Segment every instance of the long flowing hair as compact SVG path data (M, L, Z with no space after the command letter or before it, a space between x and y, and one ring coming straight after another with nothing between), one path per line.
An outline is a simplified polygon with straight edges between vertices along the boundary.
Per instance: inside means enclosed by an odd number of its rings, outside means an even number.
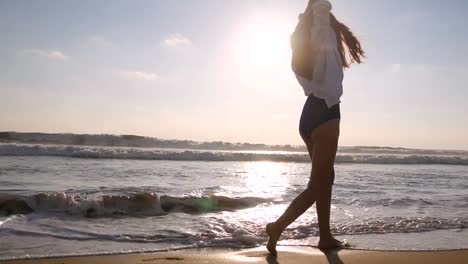
M332 27L336 33L338 45L338 50L341 56L342 60L342 64L343 68L349 68L352 63L360 64L363 62L363 58L365 58L365 53L360 42L354 34L349 27L337 20L334 14L330 13L330 18Z
M351 64L355 63L360 65L365 57L365 53L359 40L354 34L349 27L337 20L337 19L333 13L330 13L330 19L332 27L336 33L338 45L338 50L341 56L343 68L349 68ZM313 14L313 6L317 0L309 0L305 13L309 14ZM309 23L313 22L311 15L304 17L310 20Z

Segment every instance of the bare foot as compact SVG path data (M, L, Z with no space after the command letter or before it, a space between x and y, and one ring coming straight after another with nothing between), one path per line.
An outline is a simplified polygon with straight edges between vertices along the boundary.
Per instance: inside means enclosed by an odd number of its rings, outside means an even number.
M269 238L267 244L267 249L271 255L276 256L277 254L276 248L277 242L278 241L281 234L281 231L276 227L275 223L268 223L266 227L266 231Z
M328 250L332 249L349 247L349 243L345 240L344 241L340 241L332 237L325 239L320 239L318 246L319 249L322 250Z

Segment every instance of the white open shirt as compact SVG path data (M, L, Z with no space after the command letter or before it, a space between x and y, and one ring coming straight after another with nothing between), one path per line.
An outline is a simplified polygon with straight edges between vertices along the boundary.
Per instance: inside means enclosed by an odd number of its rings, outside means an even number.
M340 98L343 93L343 80L344 76L343 71L342 60L337 45L337 38L334 30L331 26L330 17L330 13L332 6L330 2L326 0L319 0L312 6L313 14L313 24L311 28L311 37L314 42L318 50L314 67L313 80L309 80L295 73L297 80L303 88L306 96L313 95L326 101L328 108L340 103Z

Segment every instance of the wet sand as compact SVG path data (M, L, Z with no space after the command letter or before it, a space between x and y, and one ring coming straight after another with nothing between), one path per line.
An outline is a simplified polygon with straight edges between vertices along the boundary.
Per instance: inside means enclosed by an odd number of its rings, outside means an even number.
M401 264L408 263L416 264L449 263L454 264L468 263L468 250L438 251L378 251L349 249L329 252L325 253L310 247L278 247L278 258L269 256L264 247L260 247L255 249L241 250L211 249L193 250L186 250L152 253L105 255L70 257L27 259L19 260L6 260L0 261L0 263L23 264L86 264L90 263L109 264L121 264L150 263L169 264L202 263L208 264L231 263L249 263L253 264L262 263L274 264L279 263L283 264L304 263L342 264L343 263L349 264L358 263L364 264L369 263L392 264L397 263Z

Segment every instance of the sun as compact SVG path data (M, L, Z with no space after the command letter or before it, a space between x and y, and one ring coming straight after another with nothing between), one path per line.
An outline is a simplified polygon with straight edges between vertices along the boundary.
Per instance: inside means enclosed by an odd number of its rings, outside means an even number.
M252 60L253 63L257 66L266 66L271 65L279 59L278 54L280 51L279 44L282 40L278 34L271 29L270 29L260 27L256 30L252 30L247 49L247 53Z
M260 17L249 20L251 21L246 24L240 34L238 46L240 59L244 65L249 65L254 68L258 69L265 68L269 68L284 64L288 60L289 52L289 33L286 23L279 19Z

